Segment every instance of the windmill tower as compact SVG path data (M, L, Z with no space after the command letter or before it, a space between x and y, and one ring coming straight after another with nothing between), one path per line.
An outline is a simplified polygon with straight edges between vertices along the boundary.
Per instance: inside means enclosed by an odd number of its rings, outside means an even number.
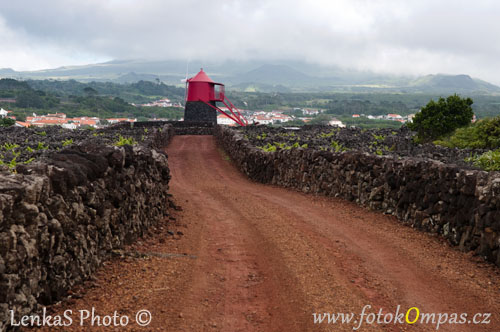
M225 88L223 84L214 82L211 78L207 76L202 68L199 73L186 81L187 87L186 105L185 108L184 121L189 122L207 122L215 124L217 123L217 112L221 113L235 122L242 126L246 125L247 121L234 106L225 96ZM216 104L216 102L222 102L227 108L230 114L223 111Z

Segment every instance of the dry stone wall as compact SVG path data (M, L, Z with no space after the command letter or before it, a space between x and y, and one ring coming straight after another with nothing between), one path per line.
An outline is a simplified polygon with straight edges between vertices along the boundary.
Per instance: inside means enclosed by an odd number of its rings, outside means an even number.
M195 122L173 121L146 121L142 122L133 123L133 127L138 128L154 128L159 126L168 124L171 125L172 131L175 135L213 135L215 125L210 122ZM126 123L123 123L119 125L122 127L130 127L130 124Z
M71 286L88 278L112 250L132 241L145 233L150 226L156 223L167 215L169 172L167 157L160 149L167 145L173 134L172 125L165 125L160 130L150 131L148 135L141 129L137 135L138 144L119 147L108 144L96 137L59 151L50 153L34 163L17 166L17 173L6 171L0 172L0 331L6 330L9 325L10 310L14 310L16 317L36 312L41 305L49 304L62 297Z
M215 133L218 143L229 155L237 167L250 178L258 182L274 184L300 190L304 192L344 198L379 211L397 216L402 221L416 228L441 235L465 251L473 251L500 267L500 173L467 169L433 160L407 157L383 156L353 151L335 153L335 152L301 148L271 152L265 152L252 145L244 137L244 132L218 126Z

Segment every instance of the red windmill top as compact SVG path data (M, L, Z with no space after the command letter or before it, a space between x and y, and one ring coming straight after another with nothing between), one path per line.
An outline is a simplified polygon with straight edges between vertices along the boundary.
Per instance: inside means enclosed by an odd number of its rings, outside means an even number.
M247 121L234 106L225 96L225 91L224 84L214 82L201 68L200 72L195 76L186 81L187 87L187 95L186 102L203 102L242 126L247 125ZM231 114L226 113L216 106L216 101L222 102L227 107ZM227 104L225 100L227 100Z
M189 79L188 78L188 82L198 82L215 83L211 78L207 76L205 72L204 73L203 68L201 68L199 73L195 76Z

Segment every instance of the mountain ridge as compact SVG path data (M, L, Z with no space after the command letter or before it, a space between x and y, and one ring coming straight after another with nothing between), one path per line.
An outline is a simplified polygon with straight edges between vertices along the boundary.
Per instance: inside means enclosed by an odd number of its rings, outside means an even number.
M483 80L477 79L465 74L456 75L442 74L433 74L417 77L378 74L364 71L346 70L339 67L324 67L303 62L281 61L266 62L262 61L229 61L217 63L205 63L201 61L194 61L188 62L171 60L167 61L127 60L113 60L108 62L78 66L66 66L57 68L34 71L15 71L10 68L0 68L0 77L22 79L54 79L58 80L73 79L84 82L95 81L112 81L120 83L131 83L141 80L154 81L158 79L168 84L182 85L186 75L186 71L190 68L188 76L193 76L199 68L204 67L206 72L215 80L223 83L236 90L247 90L250 86L252 91L298 91L305 92L326 91L373 92L416 93L467 93L500 94L500 87Z

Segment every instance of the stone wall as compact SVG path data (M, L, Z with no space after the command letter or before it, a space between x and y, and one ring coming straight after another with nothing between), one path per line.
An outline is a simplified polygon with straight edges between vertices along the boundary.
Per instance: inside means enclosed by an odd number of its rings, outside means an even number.
M6 171L0 172L0 332L7 328L11 308L17 317L35 312L42 305L49 304L62 297L71 286L88 278L113 249L121 247L139 237L151 226L167 215L169 172L167 157L160 149L167 145L173 133L171 125L166 125L160 130L150 131L146 138L143 129L140 134L143 143L119 147L99 142L99 137L51 154L34 163L17 166L17 173Z
M464 169L452 164L445 164L434 160L391 156L383 156L351 151L339 153L302 148L272 152L265 152L251 145L242 132L219 126L214 130L218 143L229 155L237 167L250 178L258 182L274 184L300 190L304 192L341 197L382 212L395 215L402 221L416 228L439 234L464 251L471 251L500 266L500 173Z
M173 126L176 135L213 135L215 124L208 122L188 122L179 121L175 122L170 122Z
M184 117L184 122L207 122L213 125L217 123L217 112L215 109L204 102L200 101L187 101L185 106ZM215 107L216 103L213 101L211 101L210 104Z
M171 129L173 134L178 135L213 135L215 124L208 122L195 122L173 121L145 121L143 122L137 122L132 125L136 128L152 128L167 124L171 125ZM126 127L130 127L130 123L122 123L116 126Z

